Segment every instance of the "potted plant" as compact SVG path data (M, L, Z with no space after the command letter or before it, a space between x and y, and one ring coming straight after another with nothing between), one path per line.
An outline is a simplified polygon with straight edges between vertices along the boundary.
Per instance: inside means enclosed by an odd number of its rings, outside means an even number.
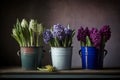
M41 57L43 52L43 34L42 36L44 29L44 28L41 23L40 25L37 21L38 20L31 19L29 22L29 24L27 20L23 19L22 20L20 23L19 19L17 19L17 21L12 30L12 32L11 36L16 40L20 47L20 49L18 53L18 54L21 53L20 55L21 57L22 68L25 69L36 69L38 65L39 67L41 64L41 59L42 61Z
M69 25L66 27L60 24L55 24L57 25L52 25L54 26L50 28L52 29L46 29L43 34L44 41L45 43L50 45L51 47L51 55L53 68L54 66L56 69L57 70L69 69L71 68L72 52L72 47L73 49L72 44L72 39L75 33L75 30L74 29L70 29Z
M82 27L78 29L78 32L77 37L78 41L80 41L80 49L79 53L82 58L82 68L85 69L98 69L103 68L103 59L106 54L107 54L107 50L105 50L105 46L106 42L110 39L111 35L111 27L110 29L109 25L104 25L99 31L97 28L93 28L90 30L89 31L88 27L84 28L81 26Z

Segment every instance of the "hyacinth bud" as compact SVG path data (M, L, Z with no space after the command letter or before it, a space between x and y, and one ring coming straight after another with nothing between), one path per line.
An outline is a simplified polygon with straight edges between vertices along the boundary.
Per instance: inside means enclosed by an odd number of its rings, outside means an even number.
M44 30L44 26L43 28L42 24L37 24L37 28L36 31L40 34L42 34Z
M17 34L16 29L12 29L12 31L13 35L17 36Z
M68 29L70 29L69 23L67 26Z
M53 36L50 30L48 29L46 29L43 33L43 35L44 41L47 45L49 41L52 40Z
M104 43L108 41L106 40L109 40L111 36L111 31L109 25L105 25L99 30L96 28L92 28L90 31L87 26L85 29L82 27L79 29L78 30L77 38L79 42L80 41L84 42L84 44L88 46L89 45L90 47L90 45L95 47L99 49L102 47L104 47L102 46L106 44Z
M100 30L100 32L102 36L103 38L104 36L104 40L106 43L108 39L109 40L111 36L111 31L109 25L104 25Z
M86 36L90 37L88 36L90 36L90 32L87 26L84 31Z
M62 25L58 24L57 24L53 26L53 33L54 39L56 36L59 40L63 40L65 36L64 27Z
M96 28L92 28L92 30L90 32L90 38L92 43L94 47L99 48L100 48L102 38L100 37L102 37L100 31Z
M31 29L36 32L37 30L37 21L36 21L33 19L32 18L29 24L29 29Z
M25 28L26 27L28 27L28 23L24 18L21 23L21 26Z
M70 35L71 37L72 33L72 29L66 27L64 28L65 34L69 36Z
M55 24L57 25L52 25L54 26L50 29L46 29L43 34L43 38L45 43L47 44L48 42L51 46L62 47L60 46L64 47L68 47L71 46L72 42L72 38L74 35L74 30L70 29L69 26L66 27L60 24Z
M64 30L64 26L63 26L60 24L55 24L57 25L53 25L53 31L55 32L59 32L57 31L63 32Z
M80 41L85 42L86 40L86 36L84 28L81 26L82 27L78 29L78 32L77 37L78 41Z

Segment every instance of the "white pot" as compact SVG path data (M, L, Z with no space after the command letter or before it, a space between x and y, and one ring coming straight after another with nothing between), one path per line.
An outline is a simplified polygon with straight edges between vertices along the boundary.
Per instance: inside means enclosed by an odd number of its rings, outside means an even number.
M68 48L60 47L51 47L51 53L52 63L53 67L54 67L58 70L72 69L71 68L72 54L72 48L74 47L66 47Z

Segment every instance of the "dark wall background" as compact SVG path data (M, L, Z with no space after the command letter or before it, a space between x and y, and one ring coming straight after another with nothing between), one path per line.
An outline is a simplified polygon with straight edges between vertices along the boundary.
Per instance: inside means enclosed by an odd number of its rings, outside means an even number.
M59 23L65 25L70 24L72 29L73 28L76 29L76 33L74 37L73 44L74 48L73 49L72 66L75 67L81 67L81 59L78 53L80 45L76 37L77 33L77 29L81 26L85 27L88 26L89 28L94 27L100 28L102 26L106 24L109 24L111 28L112 34L111 38L106 44L106 45L105 49L108 50L108 53L104 59L104 67L120 67L120 60L119 62L120 56L120 51L119 53L120 47L119 43L120 39L119 31L120 29L120 9L119 0L3 0L2 2L0 2L0 51L0 66L20 66L20 57L17 56L16 53L19 49L19 46L15 40L11 37L11 33L13 26L16 22L16 19L19 18L20 20L24 18L25 18L28 20L32 19L36 19L46 27L49 27L53 25L54 24ZM51 64L50 53L49 55L48 50L51 48L47 45L45 45L45 49L47 49L45 56L43 60L43 65L50 64Z

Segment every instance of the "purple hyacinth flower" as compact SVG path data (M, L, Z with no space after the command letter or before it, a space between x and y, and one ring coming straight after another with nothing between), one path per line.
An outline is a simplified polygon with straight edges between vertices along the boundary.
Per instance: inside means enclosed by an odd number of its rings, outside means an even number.
M73 30L66 27L64 28L65 34L66 35L71 36L73 31L71 31Z
M47 30L43 32L43 38L45 43L48 44L48 42L50 42L53 38L53 36L50 30L49 29L45 29Z
M100 32L102 36L102 38L103 36L106 43L108 39L109 40L111 36L111 31L109 25L104 25L100 30Z
M81 41L85 43L86 41L86 33L83 27L81 26L82 27L78 29L78 33L77 36L78 41Z
M101 38L102 40L100 31L97 30L97 28L92 28L92 30L90 32L90 38L94 47L99 48L100 48L101 42Z
M84 31L86 36L90 36L90 31L87 26Z
M57 24L53 26L53 37L55 38L56 36L59 40L63 40L65 36L64 27L62 25L58 24Z

